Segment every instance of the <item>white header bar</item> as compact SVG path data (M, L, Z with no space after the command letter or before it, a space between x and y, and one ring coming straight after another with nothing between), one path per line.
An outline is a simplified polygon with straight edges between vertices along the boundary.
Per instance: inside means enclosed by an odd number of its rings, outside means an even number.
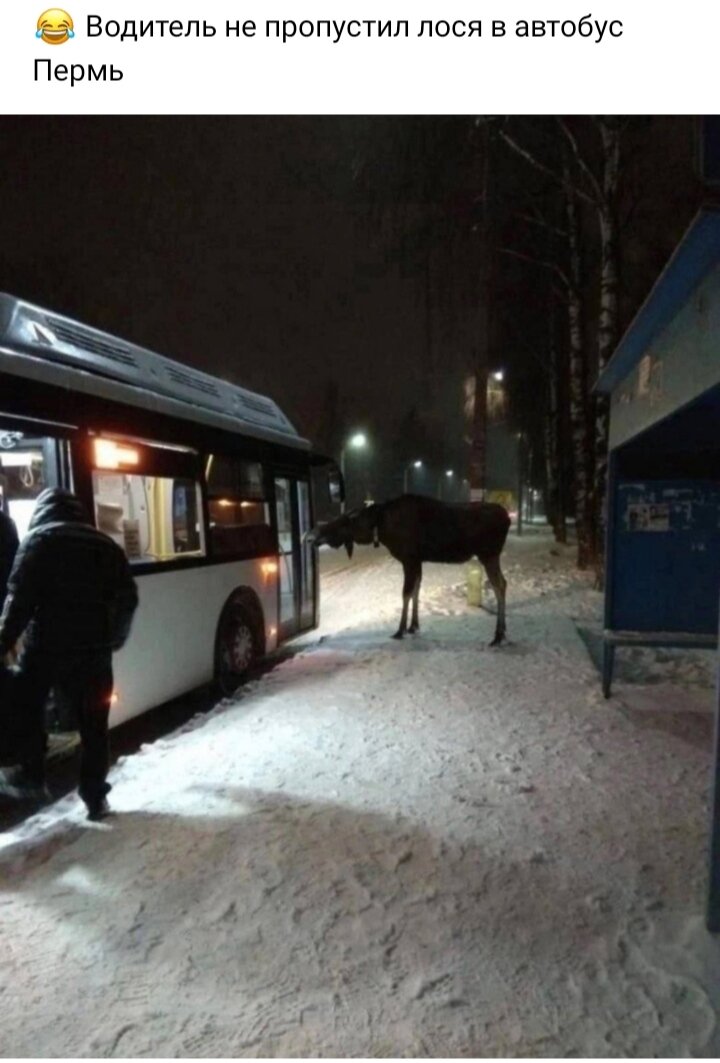
M4 5L0 54L0 96L4 113L250 114L623 113L712 113L720 110L717 50L720 39L720 5L690 0L680 5L646 0L602 0L597 7L560 0L411 0L385 0L371 4L354 0L246 0L242 4L216 0L199 4L193 0L121 0L61 0L69 6L66 12L25 1Z

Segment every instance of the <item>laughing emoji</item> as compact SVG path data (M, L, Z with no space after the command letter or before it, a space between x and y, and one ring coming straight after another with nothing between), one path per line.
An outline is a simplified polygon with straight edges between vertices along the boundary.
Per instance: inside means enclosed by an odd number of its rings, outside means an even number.
M73 20L67 12L61 9L49 9L38 18L36 37L42 39L47 43L53 45L59 45L74 37Z

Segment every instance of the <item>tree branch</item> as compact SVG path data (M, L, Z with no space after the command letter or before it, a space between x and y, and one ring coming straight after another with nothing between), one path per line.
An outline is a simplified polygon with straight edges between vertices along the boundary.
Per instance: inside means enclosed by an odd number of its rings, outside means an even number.
M640 189L637 189L633 195L623 216L618 219L618 232L623 233L628 228L643 198Z
M604 197L602 189L596 177L581 152L576 138L563 118L557 117L556 121L569 143L572 151L573 156L580 170L585 177L593 191L592 195L587 198L597 206L604 204Z
M552 180L558 187L565 188L565 183L563 177L540 161L536 156L521 146L505 130L499 129L499 135L504 142L527 162ZM576 195L593 206L597 205L595 198L579 187L575 186Z
M534 215L516 212L515 217L530 224L539 226L555 234L564 238L568 236L567 230L561 228L549 222L540 215L539 212Z
M556 183L561 185L562 181L561 177L539 160L531 153L515 141L504 129L500 129L499 134L501 138L509 147L523 158L531 165L550 178Z
M512 248L503 248L498 248L499 252L519 259L549 270L553 272L561 279L567 290L573 290L572 282L564 270L555 262L544 260Z

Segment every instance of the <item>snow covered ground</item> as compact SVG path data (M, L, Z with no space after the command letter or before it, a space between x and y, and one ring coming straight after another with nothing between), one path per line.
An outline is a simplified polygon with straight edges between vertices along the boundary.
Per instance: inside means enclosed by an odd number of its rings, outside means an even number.
M17 1056L408 1056L713 1056L719 1050L720 944L704 932L706 818L712 700L711 655L619 651L616 696L608 703L575 623L597 623L600 598L546 535L534 533L507 546L510 645L489 650L495 618L464 604L460 567L426 566L419 636L392 642L400 601L401 570L382 551L361 551L355 566L336 569L323 579L323 626L287 661L217 709L117 765L112 775L115 818L88 825L74 796L62 800L0 839L0 914L2 937L0 1051Z

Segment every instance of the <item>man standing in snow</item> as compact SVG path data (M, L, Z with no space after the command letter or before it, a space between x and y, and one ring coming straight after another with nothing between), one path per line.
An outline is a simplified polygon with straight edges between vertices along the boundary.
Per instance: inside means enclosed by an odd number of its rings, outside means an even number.
M19 544L18 533L14 522L4 510L2 503L2 496L0 496L0 610L4 601L8 579Z
M14 522L4 510L4 498L0 493L0 612L4 603L8 579L12 568L19 544L18 533ZM11 691L12 683L11 673L0 660L0 755L6 752L5 746L14 747L12 731L8 717L12 709Z
M26 736L17 783L29 796L44 791L46 738L44 716L46 701L51 690L72 707L81 736L80 793L91 819L102 818L109 810L106 799L110 787L106 780L109 765L108 718L113 689L112 652L121 648L128 636L139 596L125 555L115 542L92 526L80 501L68 491L51 487L40 494L27 535L18 552L8 581L7 594L0 622L0 659L9 652L24 632L16 679L18 720Z

